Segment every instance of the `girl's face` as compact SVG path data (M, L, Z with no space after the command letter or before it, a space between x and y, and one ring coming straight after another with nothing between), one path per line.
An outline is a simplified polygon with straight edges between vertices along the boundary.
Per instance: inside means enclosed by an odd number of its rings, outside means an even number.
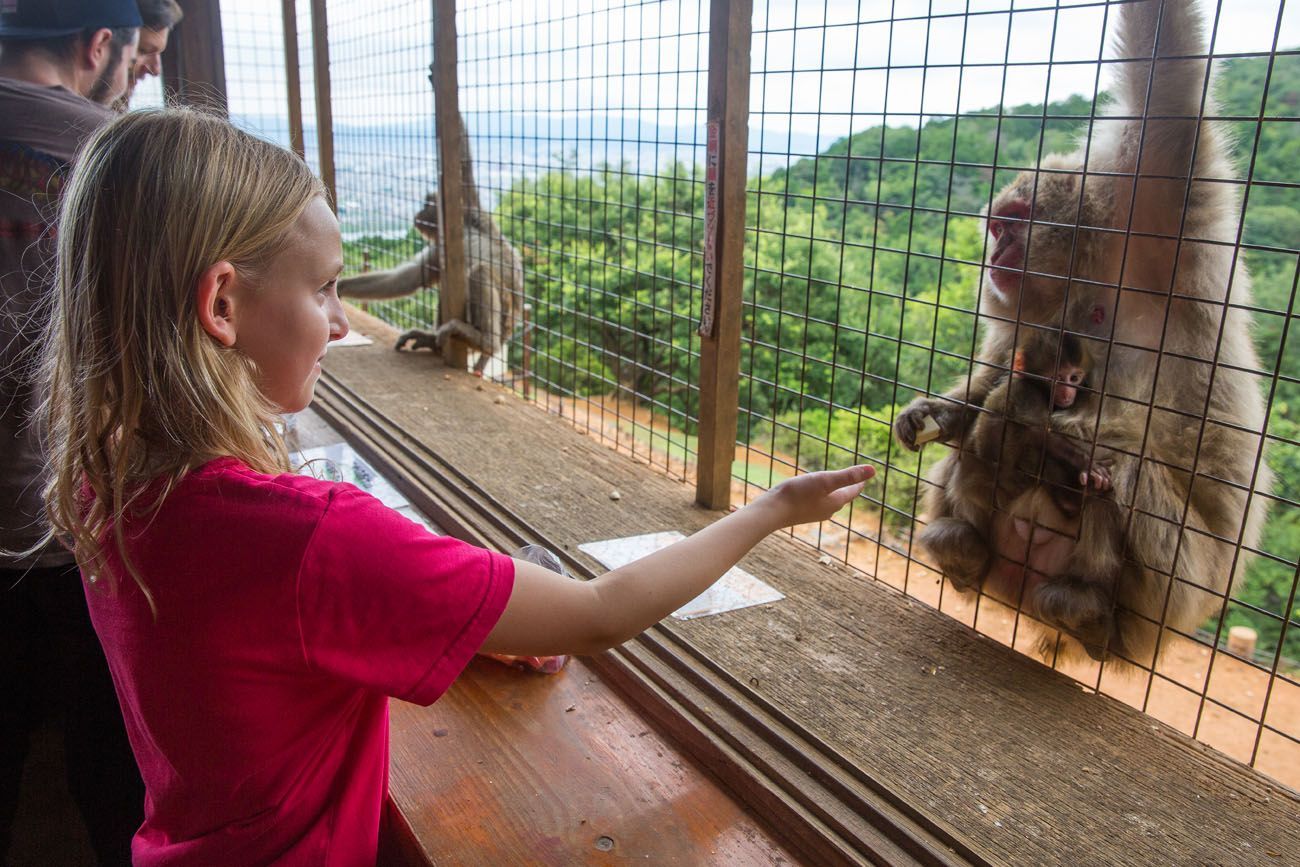
M318 197L309 203L290 231L285 248L271 261L264 280L255 288L247 287L238 302L241 309L235 346L258 365L262 393L284 412L297 412L310 404L328 342L344 337L350 329L337 292L336 280L342 268L341 240L337 221L325 201Z

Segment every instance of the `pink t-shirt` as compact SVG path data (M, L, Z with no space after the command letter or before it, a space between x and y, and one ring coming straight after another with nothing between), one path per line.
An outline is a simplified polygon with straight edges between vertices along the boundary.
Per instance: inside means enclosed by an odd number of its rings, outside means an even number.
M159 513L128 526L130 554L157 602L157 620L134 581L125 576L115 594L87 589L92 619L109 661L131 742L146 785L145 821L132 843L135 865L373 865L388 768L388 695L427 706L449 687L495 625L509 598L515 576L510 558L434 535L349 484L254 472L233 459L220 459L191 474L170 495Z

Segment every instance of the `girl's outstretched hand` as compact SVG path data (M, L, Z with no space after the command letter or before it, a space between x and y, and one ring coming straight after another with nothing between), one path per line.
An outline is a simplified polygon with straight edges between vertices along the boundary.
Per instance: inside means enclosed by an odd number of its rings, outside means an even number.
M812 473L785 481L747 505L674 544L587 582L573 581L527 560L516 560L514 586L504 612L479 652L537 656L596 652L626 641L706 590L768 534L783 527L826 520L854 498L876 471L866 465L835 471Z
M822 521L829 518L861 492L866 482L875 476L875 469L868 465L859 465L842 470L817 472L795 477L782 482L755 501L754 505L772 509L779 527Z

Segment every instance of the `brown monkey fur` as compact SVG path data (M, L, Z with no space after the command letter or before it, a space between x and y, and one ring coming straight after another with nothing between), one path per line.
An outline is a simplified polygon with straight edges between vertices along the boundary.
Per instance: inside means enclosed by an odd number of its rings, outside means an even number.
M1080 333L1109 343L1107 363L1098 373L1098 407L1055 413L1054 428L1109 451L1115 503L1124 515L1124 558L1095 540L1105 536L1105 517L1086 505L1077 516L1066 515L1039 485L995 513L986 539L994 561L984 588L1070 634L1075 601L1070 576L1115 586L1116 635L1110 646L1136 665L1152 667L1166 628L1189 634L1220 608L1247 565L1246 547L1257 547L1266 516L1267 500L1250 492L1269 492L1272 478L1261 457L1265 404L1251 371L1260 368L1249 330L1250 277L1235 248L1241 216L1238 186L1209 179L1234 177L1224 132L1201 117L1218 111L1204 90L1209 69L1203 19L1193 0L1142 0L1109 11L1120 16L1112 108L1093 122L1088 137L1073 154L1047 156L1037 170L1024 172L996 196L989 211L991 245L980 302L985 334L970 379L941 397L916 399L895 421L895 435L909 449L925 415L933 416L944 439L957 442L999 378L998 363L1012 353L1016 333L1025 323ZM937 464L925 506L932 521L951 516L942 494L960 460L954 451Z
M411 329L399 336L396 347L399 351L405 347L439 349L448 336L459 337L481 352L473 370L481 376L491 358L500 355L522 320L523 294L523 262L516 248L505 237L486 210L481 207L466 136L462 135L462 186L465 207L466 301L466 319L450 319L433 330ZM415 218L415 225L427 244L415 257L394 268L341 279L338 284L339 295L367 301L401 297L438 283L441 275L440 210L437 192L431 192Z
M1079 337L1024 326L1009 369L990 391L980 412L972 419L941 492L945 514L930 521L916 539L958 589L979 589L994 560L987 540L995 511L1004 510L1021 495L1040 484L1064 516L1078 517L1082 509L1089 509L1094 544L1109 549L1116 563L1122 554L1124 539L1123 514L1108 493L1111 486L1109 453L1092 454L1092 443L1081 443L1054 428L1054 414L1065 411L1096 412L1097 399L1091 378L1101 355L1088 351ZM1069 625L1069 630L1094 658L1101 659L1109 649L1120 650L1115 630L1115 576L1109 572L1099 575L1065 575L1046 578L1031 601L1047 610L1032 612Z

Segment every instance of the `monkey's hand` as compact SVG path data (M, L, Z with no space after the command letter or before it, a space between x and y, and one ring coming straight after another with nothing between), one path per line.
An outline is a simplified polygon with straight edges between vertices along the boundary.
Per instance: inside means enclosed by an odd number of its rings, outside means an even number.
M1103 493L1111 490L1113 486L1112 473L1115 459L1108 454L1099 452L1094 453L1086 444L1058 432L1049 432L1046 437L1046 447L1050 457L1063 463L1075 473L1079 487L1086 490L1090 488L1096 492Z
M419 349L429 349L436 352L439 348L439 343L436 333L421 329L411 329L401 334L397 340L395 346L395 351L402 351L408 348L413 351Z
M1095 491L1103 493L1111 490L1113 486L1112 478L1113 458L1103 457L1093 461L1086 471L1081 471L1079 475L1079 483L1086 488L1091 488Z
M918 398L899 414L894 423L894 434L899 443L913 452L927 441L951 442L961 437L964 433L967 421L973 410L967 405L953 400L943 399ZM938 434L929 439L919 436L925 429L928 416L938 428Z
M1044 444L1049 459L1062 469L1044 474L1044 480L1049 482L1050 493L1058 506L1067 516L1074 517L1082 507L1083 494L1089 491L1099 494L1107 493L1113 488L1112 475L1114 460L1109 454L1095 453L1089 444L1074 439L1058 431L1047 431L1044 435Z

